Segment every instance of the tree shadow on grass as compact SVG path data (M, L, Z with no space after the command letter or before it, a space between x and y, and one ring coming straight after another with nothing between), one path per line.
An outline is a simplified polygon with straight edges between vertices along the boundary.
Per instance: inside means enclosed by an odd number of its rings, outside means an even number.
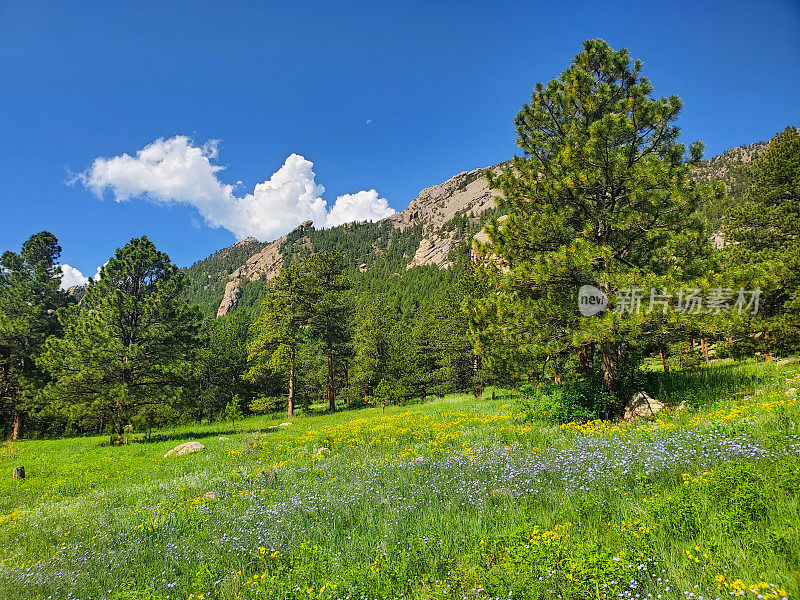
M691 406L709 405L723 398L753 393L758 388L776 376L776 367L768 368L753 368L753 363L713 364L701 367L693 372L688 369L672 371L668 373L658 372L645 373L641 375L643 387L649 394L670 405L677 405L684 401Z
M277 431L277 428L269 427L264 428L230 428L213 431L200 431L188 430L177 432L154 432L148 440L147 437L140 437L136 439L131 439L129 443L133 444L136 443L148 444L172 441L194 441L216 437L222 437L234 435L255 433L260 434L265 434Z

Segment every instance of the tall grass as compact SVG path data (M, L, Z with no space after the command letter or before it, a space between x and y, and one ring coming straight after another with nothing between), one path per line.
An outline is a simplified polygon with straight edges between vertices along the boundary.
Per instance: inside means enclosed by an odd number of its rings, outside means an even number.
M745 395L754 393L758 389L777 380L782 370L776 363L768 363L722 361L707 365L698 366L695 371L685 370L674 370L667 373L656 371L642 373L643 386L648 393L661 401L674 406L684 402L696 407L711 404L735 394Z

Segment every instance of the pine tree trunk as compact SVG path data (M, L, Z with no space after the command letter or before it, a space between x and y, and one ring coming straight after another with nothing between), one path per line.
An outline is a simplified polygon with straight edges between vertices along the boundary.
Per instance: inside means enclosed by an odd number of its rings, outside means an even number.
M606 393L615 398L618 396L619 391L618 368L618 358L617 345L613 342L602 342L600 346L601 356L601 362L603 378L603 386Z
M664 373L669 373L669 366L667 360L666 354L663 349L659 349L659 354L662 364Z
M289 388L287 414L287 418L291 419L293 416L295 401L295 390L296 386L295 375L295 351L292 347L290 354Z
M480 355L476 355L474 358L473 394L475 398L479 398L483 393L484 388L482 378L481 380L482 358Z
M581 348L577 348L577 353L580 365L586 375L590 375L592 370L587 357L582 346Z
M326 394L328 398L329 410L331 412L335 412L336 408L334 391L333 386L333 360L332 353L329 348L329 353L327 359L328 374L327 375L327 387Z
M344 363L343 376L344 374L344 386L347 390L347 396L345 400L346 408L350 409L350 400L351 396L349 387L349 364L346 360Z
M19 410L15 409L13 415L13 430L11 440L17 440L21 439L22 435L22 429L23 419L22 414Z
M701 348L702 354L706 363L710 362L708 351L708 346L707 341L705 338L701 338Z

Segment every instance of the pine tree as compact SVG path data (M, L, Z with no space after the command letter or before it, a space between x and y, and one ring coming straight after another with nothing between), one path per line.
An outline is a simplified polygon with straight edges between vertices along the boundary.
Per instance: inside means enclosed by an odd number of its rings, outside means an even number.
M111 423L115 435L121 435L124 427L142 407L162 405L172 402L188 371L187 362L196 346L199 316L196 310L180 299L184 277L165 253L159 251L145 236L132 240L115 254L102 269L98 280L91 281L81 304L63 315L64 334L62 338L49 337L39 362L55 380L46 390L53 400L64 404L74 418L92 418Z
M61 250L55 235L44 231L32 236L24 243L19 254L7 250L0 258L0 400L3 412L11 417L12 440L21 438L26 413L34 407L37 393L47 380L46 374L35 363L47 337L60 332L56 311L69 303L69 296L59 289L61 270L57 263Z
M388 298L369 292L358 297L353 336L354 356L352 362L352 371L351 386L358 390L361 400L372 395L378 383L386 376L390 357L391 313L388 309Z
M352 309L347 292L352 288L340 257L334 253L323 252L311 255L305 265L307 273L304 289L309 307L308 331L310 336L321 342L327 363L326 398L330 412L336 411L334 374L336 364L349 359L352 355L350 318Z
M263 302L261 313L252 325L253 337L249 346L247 380L257 381L267 374L277 372L286 374L288 391L287 416L291 418L295 410L297 390L297 366L299 348L305 339L309 318L309 304L306 292L306 274L299 264L291 264L284 267L268 292Z
M727 279L726 284L733 288L762 289L758 315L745 315L736 319L728 333L729 337L752 337L766 353L795 351L800 345L800 223L800 131L794 127L787 127L771 140L767 149L753 161L749 169L752 183L745 195L745 199L732 209L726 220L725 235L726 242L722 259Z
M248 368L248 353L249 315L245 310L238 310L219 318L207 317L202 323L199 348L193 364L192 385L195 395L193 408L198 424L204 416L212 417L221 412L234 395L241 393L244 399L250 399L252 395L250 387L243 378Z
M699 274L709 247L700 223L693 215L700 202L711 193L691 179L689 161L684 160L685 147L678 143L679 129L674 124L682 105L678 97L651 98L652 84L641 75L642 63L632 60L627 50L615 51L603 40L589 40L562 75L546 84L537 84L530 100L514 120L523 157L515 157L499 176L487 171L491 186L504 194L497 200L506 219L493 221L488 228L490 241L483 250L484 273L495 292L476 302L472 311L472 325L482 324L486 332L482 344L494 346L524 373L534 377L537 370L548 370L560 378L563 370L584 363L589 371L599 367L607 394L618 396L626 367L636 355L629 350L640 338L644 317L626 317L614 311L613 299L622 288L662 288ZM582 318L577 309L577 292L584 283L600 288L612 302L608 309L592 318ZM701 159L702 143L691 146L691 162Z

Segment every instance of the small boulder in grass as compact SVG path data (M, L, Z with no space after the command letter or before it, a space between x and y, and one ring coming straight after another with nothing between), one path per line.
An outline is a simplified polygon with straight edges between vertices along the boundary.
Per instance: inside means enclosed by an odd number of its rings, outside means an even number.
M18 479L25 479L25 470L24 466L18 466L13 469L12 474L13 478Z
M191 453L197 452L206 448L204 445L198 442L194 441L190 441L179 445L167 452L163 457L168 457L174 455L180 456Z
M663 409L665 405L656 399L652 398L646 392L639 392L633 396L625 408L624 417L624 421L630 421L641 418L650 418Z

